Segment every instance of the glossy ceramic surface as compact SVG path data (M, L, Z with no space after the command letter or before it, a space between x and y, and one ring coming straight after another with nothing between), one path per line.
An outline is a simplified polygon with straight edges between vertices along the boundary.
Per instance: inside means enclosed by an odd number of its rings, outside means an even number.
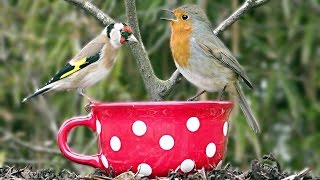
M58 136L58 144L61 151L64 156L72 161L83 164L106 170L112 167L116 174L124 172L131 168L134 173L138 171L142 175L153 177L156 176L167 176L169 170L178 168L185 173L190 172L193 168L200 169L203 167L207 169L213 169L224 157L227 142L228 126L228 119L232 106L232 102L218 101L170 102L139 102L117 103L96 103L91 106L92 111L88 116L71 118L64 123L61 127ZM70 149L67 143L67 136L71 129L78 126L85 126L97 133L99 146L97 155L90 156L77 154Z

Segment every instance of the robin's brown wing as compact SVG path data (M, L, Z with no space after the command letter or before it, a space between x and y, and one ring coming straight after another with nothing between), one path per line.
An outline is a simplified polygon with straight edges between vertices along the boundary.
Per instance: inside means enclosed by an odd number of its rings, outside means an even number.
M248 86L248 87L253 88L253 86L245 72L234 56L232 54L223 44L219 38L217 37L210 38L206 37L201 37L196 39L196 41L206 55L214 58L218 60L223 64L232 70L242 78ZM217 45L212 42L216 41Z

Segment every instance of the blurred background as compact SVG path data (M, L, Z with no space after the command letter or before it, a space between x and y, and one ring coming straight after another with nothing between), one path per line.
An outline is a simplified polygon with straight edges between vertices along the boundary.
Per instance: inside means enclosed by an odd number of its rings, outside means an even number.
M320 96L320 32L319 18L320 14L320 0L275 0L248 12L235 24L219 35L238 58L255 86L254 91L242 86L260 123L262 132L259 136L252 133L241 111L233 116L226 161L243 170L249 168L252 160L272 152L281 163L285 170L298 171L310 166L313 174L320 174ZM29 0L0 0L0 166L7 165L24 166L31 163L36 169L42 168L67 169L83 174L92 172L93 168L72 163L63 157L57 147L56 134L63 121L74 116L87 114L83 107L87 102L74 92L65 92L51 93L35 98L24 104L19 103L23 98L45 83L85 44L103 30L103 26L91 16L80 9L62 0L33 1ZM137 0L138 17L143 41L150 56L151 62L157 76L162 79L167 79L175 70L169 47L170 30L167 23L158 19L165 14L159 10L165 8L170 9L186 3L198 3L205 9L214 28L225 19L245 1L241 0L200 0L196 1L158 0L149 1ZM129 48L126 46L120 50L118 59L110 76L87 90L88 95L96 99L106 101L148 101L149 99L134 59ZM71 147L77 152L87 154L95 154L97 149L95 135L86 128L76 128L69 137ZM126 21L124 2L116 0L92 0L93 3L116 20ZM165 100L184 100L194 95L199 90L183 79ZM217 94L207 94L202 99L217 99Z

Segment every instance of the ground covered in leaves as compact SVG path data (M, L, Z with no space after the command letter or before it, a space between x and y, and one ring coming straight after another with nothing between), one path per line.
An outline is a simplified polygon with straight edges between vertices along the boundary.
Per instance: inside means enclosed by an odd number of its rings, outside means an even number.
M228 164L224 167L219 167L214 170L205 172L204 170L195 170L194 172L187 174L183 174L178 172L172 171L168 171L168 177L156 178L157 179L163 179L174 180L178 179L197 180L203 180L201 179L212 180L228 179L235 180L248 180L252 179L257 180L265 180L269 179L276 180L300 180L298 179L307 180L320 180L320 177L314 177L309 174L310 170L307 168L299 172L295 173L291 173L283 171L278 161L271 155L264 156L262 161L254 160L251 165L251 169L245 172L239 171L235 168ZM85 176L81 176L75 173L64 170L60 172L55 172L51 169L44 169L36 170L32 169L32 166L28 166L23 168L19 168L6 166L7 167L0 168L0 179L44 179L67 180L71 179L82 180L118 180L129 179L136 180L140 179L147 180L148 178L144 177L140 177L136 174L129 171L120 175L116 177L113 177L112 173L108 174L101 170L97 170L92 174Z

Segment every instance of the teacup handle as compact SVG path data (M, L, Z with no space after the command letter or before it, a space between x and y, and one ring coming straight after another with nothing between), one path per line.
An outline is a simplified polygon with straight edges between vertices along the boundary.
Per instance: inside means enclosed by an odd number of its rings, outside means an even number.
M92 156L78 154L71 150L67 143L67 138L70 131L72 129L78 126L85 126L89 128L93 131L95 132L96 131L95 118L91 115L88 116L72 118L64 122L61 126L58 133L58 145L60 149L60 150L65 157L74 162L91 166L98 168L103 169L104 167L100 159L101 154L94 155L90 155Z

